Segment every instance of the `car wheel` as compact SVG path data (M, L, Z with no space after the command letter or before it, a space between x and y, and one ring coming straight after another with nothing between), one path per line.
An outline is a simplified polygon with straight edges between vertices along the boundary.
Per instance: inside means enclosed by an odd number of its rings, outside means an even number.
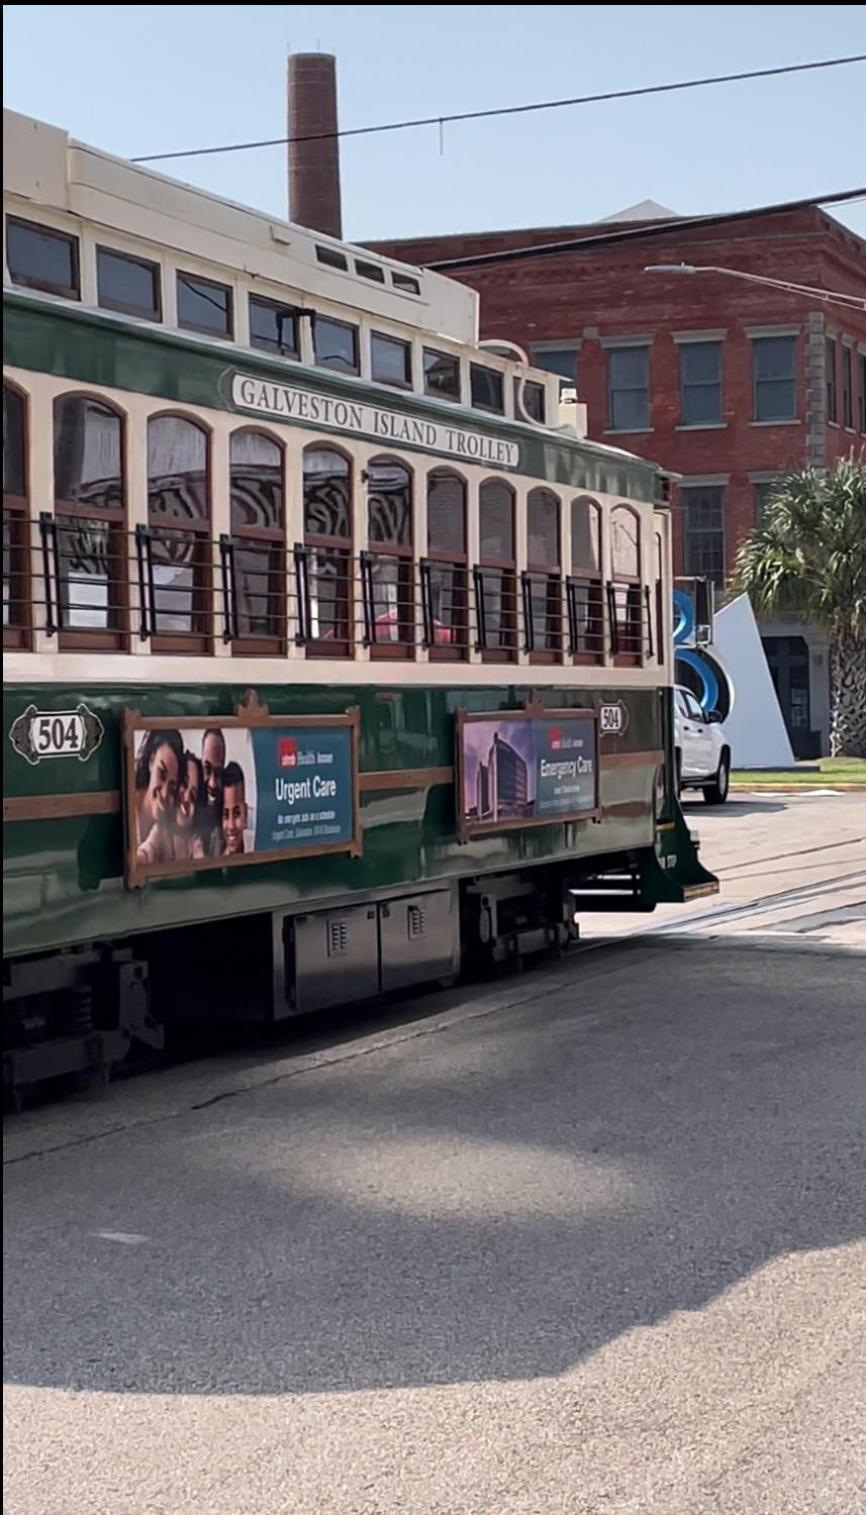
M710 784L703 787L703 793L704 801L709 804L723 804L728 799L730 771L729 757L727 753L723 753L720 759L719 766L714 781Z

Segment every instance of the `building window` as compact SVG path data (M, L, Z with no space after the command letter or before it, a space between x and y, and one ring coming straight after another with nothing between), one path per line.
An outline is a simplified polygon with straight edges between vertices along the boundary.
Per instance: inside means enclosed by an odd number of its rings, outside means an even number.
M424 570L425 620L425 637L432 659L458 660L466 658L468 653L468 630L466 486L463 477L449 469L435 469L428 474L427 489L428 537L428 557Z
M649 348L645 346L611 348L607 351L609 402L609 430L645 430L650 426L649 379Z
M601 507L589 496L580 496L571 502L571 572L567 583L570 650L577 660L584 663L601 661L604 653L604 609L601 546Z
M80 294L78 242L76 238L47 227L12 217L6 217L6 254L10 277L13 283L77 300Z
M249 325L251 346L289 357L297 357L299 353L297 311L292 307L256 296L249 296Z
M859 379L859 429L861 434L866 435L866 353L859 353L858 357Z
M425 392L429 395L449 400L460 401L460 367L458 357L449 354L424 347L423 354L424 382Z
M551 662L560 660L562 651L562 613L560 499L551 490L540 487L530 490L527 499L526 515L527 527L527 571L524 576L524 612L529 653L532 661Z
M722 343L716 341L680 343L679 347L681 392L681 425L696 427L719 424L722 419Z
M834 423L838 421L837 406L837 380L836 376L837 366L836 340L828 337L825 342L825 362L827 406L827 420Z
M411 365L411 348L410 344L393 337L374 332L371 335L371 376L375 381L403 388L410 388L412 380Z
M754 420L772 422L796 419L795 344L794 336L753 338L754 406Z
M208 435L198 423L179 415L151 416L147 429L148 477L148 549L152 573L151 630L153 650L170 652L209 651L212 631L212 599Z
M479 492L479 524L480 558L476 576L476 611L479 644L485 661L514 661L518 650L518 611L515 536L515 491L501 479L489 479L481 484Z
M84 396L59 396L54 402L54 530L58 615L62 646L97 645L108 648L122 646L126 615L127 556L122 453L123 428L120 416L104 403Z
M232 295L229 287L201 277L178 271L177 276L177 302L178 324L181 328L209 335L231 337L233 330Z
M851 347L844 345L842 351L842 421L844 426L850 430L853 426L852 365L852 356Z
M473 407L490 411L499 414L504 413L504 378L501 372L482 365L471 363L470 368L470 380L471 402Z
M357 375L359 371L358 342L358 327L316 313L313 328L315 359L317 365L334 369L340 372Z
M254 430L241 429L232 433L230 443L231 611L235 652L279 653L285 645L286 578L283 455L281 447L271 436Z
M610 617L615 661L622 664L637 664L643 659L643 621L641 601L641 562L640 521L636 512L626 505L616 505L610 514L611 545L611 582L609 586Z
M720 486L690 486L681 488L681 499L684 515L684 567L686 576L706 578L719 587L723 587L725 575L724 511L724 489Z
M413 504L411 471L401 462L386 457L371 460L367 470L368 548L365 584L368 612L368 637L374 657L410 656L414 653L415 630L415 607L413 561Z
M352 482L350 461L346 455L332 448L313 445L306 448L303 456L304 555L300 566L305 579L299 590L299 603L304 606L308 623L304 629L308 644L307 653L316 656L350 656L352 652Z
M564 388L577 388L577 378L578 347L574 344L563 344L562 346L540 347L530 347L530 355L533 367L557 375L560 380L560 391Z
M421 293L420 284L417 278L396 271L392 271L391 276L392 286L402 292L418 295Z
M778 485L778 479L757 481L753 486L755 503L755 521L758 525L763 521L769 504Z
M27 440L26 400L16 389L4 384L3 391L3 634L4 646L19 647L27 644L29 632L29 518L26 447Z
M546 419L545 410L545 390L542 384L531 381L524 381L521 387L521 379L515 379L514 386L514 410L515 418L522 421L526 420L528 416L531 421L543 425Z
M156 321L161 321L160 267L155 263L106 248L97 248L97 270L98 302L101 307Z

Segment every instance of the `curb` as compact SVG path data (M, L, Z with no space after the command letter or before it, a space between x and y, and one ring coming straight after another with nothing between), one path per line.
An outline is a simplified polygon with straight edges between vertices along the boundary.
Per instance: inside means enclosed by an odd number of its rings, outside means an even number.
M730 792L771 793L804 793L825 792L829 790L840 792L866 792L866 783L856 782L851 783L834 782L831 778L819 783L810 782L796 785L779 783L741 782L731 782Z

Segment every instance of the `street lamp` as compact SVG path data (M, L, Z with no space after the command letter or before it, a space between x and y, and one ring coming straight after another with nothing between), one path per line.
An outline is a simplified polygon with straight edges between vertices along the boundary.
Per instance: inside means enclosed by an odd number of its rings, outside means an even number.
M644 268L644 273L655 273L671 275L686 274L690 275L706 273L732 277L772 288L856 310L866 312L866 299L839 291L828 291L721 266L709 265L695 265L682 262L678 264L649 265Z

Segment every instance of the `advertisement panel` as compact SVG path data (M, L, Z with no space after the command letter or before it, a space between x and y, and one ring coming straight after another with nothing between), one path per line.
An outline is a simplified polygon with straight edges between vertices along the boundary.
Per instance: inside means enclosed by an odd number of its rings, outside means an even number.
M597 718L595 710L549 711L531 709L517 712L480 713L457 713L458 803L458 822L461 838L521 826L529 826L590 817L598 812L598 767Z
M149 878L333 852L360 854L358 783L358 711L353 709L334 717L272 717L254 701L229 718L145 718L133 711L125 711L127 850L127 882L136 886Z

